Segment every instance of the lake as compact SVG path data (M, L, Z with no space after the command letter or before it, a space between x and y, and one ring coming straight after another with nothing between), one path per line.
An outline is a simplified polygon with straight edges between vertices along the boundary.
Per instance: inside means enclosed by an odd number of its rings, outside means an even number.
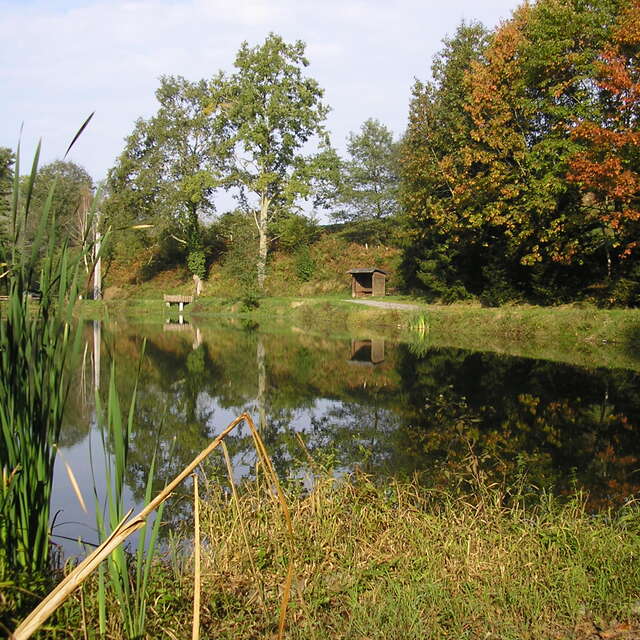
M52 513L56 513L53 538L70 554L78 553L77 539L96 542L94 504L104 504L104 432L96 418L95 389L106 395L113 364L116 385L126 416L136 379L138 383L134 425L130 438L125 500L131 507L141 502L153 454L157 452L155 491L180 472L229 422L245 410L255 418L280 477L309 486L311 469L324 468L337 475L357 471L379 478L417 475L426 486L446 490L471 490L478 480L502 482L531 491L547 489L563 496L579 489L587 492L589 509L596 511L620 505L640 488L639 473L640 374L636 370L595 368L433 345L427 340L405 343L365 331L353 336L336 336L297 330L267 330L247 321L208 326L174 322L162 325L118 323L86 323L85 348L74 376L55 474ZM227 438L236 480L253 475L255 460L251 436L244 425ZM225 476L223 457L215 452L202 471L212 479ZM189 503L178 496L164 518L179 520L189 509ZM64 463L73 470L89 513L81 510Z

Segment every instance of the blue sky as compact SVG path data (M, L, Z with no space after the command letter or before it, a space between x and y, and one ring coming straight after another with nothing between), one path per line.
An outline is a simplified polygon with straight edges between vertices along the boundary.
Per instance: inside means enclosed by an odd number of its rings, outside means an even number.
M0 0L0 145L14 148L23 121L23 164L29 160L38 138L43 137L43 162L61 157L78 127L93 110L97 114L73 150L70 158L84 166L95 179L102 179L122 149L124 138L131 132L135 118L152 116L156 108L154 94L161 74L179 74L193 80L213 75L220 69L230 69L241 41L257 44L272 30L290 41L300 39L307 43L308 71L325 90L325 101L333 108L327 123L334 145L342 151L347 133L357 130L366 118L378 118L400 136L405 127L413 78L428 79L430 62L445 36L453 33L461 20L479 20L491 27L509 16L518 3L514 0L453 0L443 3L430 0L367 1L353 0L119 0L110 1L74 0Z

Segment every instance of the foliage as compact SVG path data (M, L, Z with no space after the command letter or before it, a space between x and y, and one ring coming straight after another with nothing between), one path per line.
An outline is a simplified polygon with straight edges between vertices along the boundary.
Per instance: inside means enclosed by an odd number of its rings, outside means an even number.
M402 199L406 214L404 267L407 280L433 297L471 294L500 303L523 296L548 302L585 295L588 287L607 277L623 277L629 268L620 263L634 236L634 214L622 215L622 211L632 212L637 187L628 171L634 164L637 99L634 83L634 34L624 24L633 25L634 1L596 0L587 4L574 0L541 0L521 7L489 36L477 25L462 25L433 63L434 83L415 86L409 125L402 152ZM599 186L591 179L599 172L619 174L619 180ZM607 204L607 188L617 188L621 199ZM617 217L616 226L629 228L619 235L610 220ZM626 194L619 192L624 181Z
M295 257L296 261L295 265L296 267L296 274L301 281L305 282L310 280L316 268L316 264L311 255L308 246L302 246L296 253Z
M624 7L613 33L612 42L608 43L602 52L596 79L603 107L596 120L579 120L571 131L572 138L582 143L583 148L570 158L568 179L580 187L583 209L587 216L602 227L607 253L612 251L624 258L628 258L638 245L640 210L640 129L638 124L640 113L640 34L637 29L640 18L640 2L633 0Z
M192 273L198 276L203 280L206 275L206 258L204 250L199 248L190 250L187 256L187 265L191 273Z
M274 239L278 247L288 251L292 251L309 245L313 243L318 239L319 231L318 223L314 219L307 216L293 213L288 214L278 218L271 226Z
M123 418L115 383L115 370L112 363L106 411L102 407L99 396L96 391L96 411L103 424L103 450L105 458L107 501L106 507L108 514L105 520L96 494L96 520L101 543L105 541L125 517L124 494L126 474L129 466L129 449L134 423L135 407L137 391L137 376L127 418ZM109 583L119 607L125 636L131 640L143 637L146 627L145 623L148 605L148 585L153 563L155 548L165 507L163 502L159 507L152 525L146 523L139 533L134 564L121 544L114 550L107 561ZM106 584L103 566L99 571L98 600L100 634L105 635L107 620ZM145 506L151 501L157 450L153 450L144 495ZM94 492L98 482L94 479ZM134 573L133 585L129 582Z
M32 195L33 205L37 210L42 209L48 197L52 183L56 183L55 192L51 206L51 214L55 219L61 234L67 237L71 246L80 246L88 236L89 230L87 226L93 196L94 182L84 168L73 162L62 160L57 160L42 167L38 172Z
M254 248L257 236L255 226L249 215L241 211L227 213L220 217L216 224L218 236L222 238L224 243L222 260L224 272L229 275L239 289L242 295L257 294L255 253ZM228 290L225 295L233 297L237 292Z
M398 213L398 187L399 181L397 165L397 146L394 142L392 132L376 119L368 119L362 125L358 134L350 133L347 140L347 148L349 159L341 163L341 172L338 193L340 208L332 214L337 220L375 224ZM385 235L375 234L380 241Z
M11 206L11 192L13 181L13 166L15 159L13 151L8 148L0 147L0 235L9 233L9 218Z
M56 450L69 387L69 365L78 344L79 331L71 329L71 314L78 295L82 252L73 254L68 250L69 239L59 235L52 209L56 193L56 180L51 184L46 200L39 211L35 211L33 198L40 146L38 146L30 175L26 183L23 202L19 180L19 149L16 157L11 209L11 237L0 236L1 281L8 294L8 300L0 306L0 466L2 473L0 508L0 581L15 573L31 576L44 575L49 567L50 548L49 535L49 510ZM36 230L29 248L24 238L32 216L37 220ZM30 294L37 291L39 302L31 301Z
M450 175L456 175L463 170L463 157L457 152L470 136L472 121L465 107L469 90L465 74L473 62L482 58L487 42L487 31L482 25L462 23L452 38L445 40L443 49L434 60L432 67L433 82L428 84L416 82L410 109L408 129L402 142L400 158L401 197L404 213L404 235L405 257L403 265L404 280L411 286L422 289L431 296L452 299L468 297L467 289L474 286L460 266L469 262L469 252L462 237L454 233L454 218L450 211L454 193Z
M110 171L108 179L108 199L105 205L105 221L116 228L153 222L153 235L157 249L167 237L182 245L188 254L203 251L203 234L201 219L215 210L212 195L221 182L220 165L225 137L223 120L211 116L221 98L215 80L191 82L179 76L162 76L156 94L159 105L157 113L148 120L138 120L115 167ZM136 242L132 234L122 234L121 244ZM202 260L190 261L195 269L201 269Z
M239 190L239 201L244 210L253 215L258 232L257 284L260 291L264 289L269 241L269 226L285 213L294 209L300 198L307 198L313 196L313 185L331 153L326 144L323 123L328 110L322 101L322 91L315 80L303 74L303 70L309 64L304 55L305 44L299 41L289 45L275 34L270 34L262 44L252 48L245 42L239 50L234 63L236 71L224 81L224 91L227 101L221 108L221 118L230 127L234 153L229 159L229 175L226 184ZM318 156L310 156L303 153L316 138L326 146Z

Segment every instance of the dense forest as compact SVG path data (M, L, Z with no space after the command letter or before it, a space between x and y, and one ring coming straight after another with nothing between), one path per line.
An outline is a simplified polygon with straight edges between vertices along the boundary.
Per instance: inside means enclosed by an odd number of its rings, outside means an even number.
M150 119L138 119L106 181L97 189L85 170L71 162L56 161L42 168L32 197L45 200L51 182L57 179L54 213L73 244L80 245L93 233L89 226L89 200L98 197L96 229L109 233L104 249L113 278L138 283L175 267L204 279L220 273L246 293L284 294L283 281L304 283L322 274L322 252L380 262L394 271L394 288L445 302L474 298L489 306L514 301L548 304L584 300L604 305L635 306L640 300L640 269L637 237L640 224L640 4L638 0L540 0L522 6L492 31L477 23L464 23L444 42L429 71L413 88L406 131L398 140L382 122L369 117L347 140L345 158L336 153L325 125L328 109L320 85L310 76L303 42L288 44L272 33L258 46L241 45L232 71L194 82L177 76L162 76L156 94L158 110ZM13 177L15 153L0 148L0 233L11 225L7 197ZM285 257L278 280L274 259ZM355 244L373 252L358 253Z
M491 34L479 25L462 25L433 62L431 83L416 83L401 158L402 194L406 229L404 261L407 283L448 300L476 295L492 304L522 298L553 302L591 296L616 304L636 304L639 291L637 237L640 212L640 3L603 0L590 2L543 0L520 8Z

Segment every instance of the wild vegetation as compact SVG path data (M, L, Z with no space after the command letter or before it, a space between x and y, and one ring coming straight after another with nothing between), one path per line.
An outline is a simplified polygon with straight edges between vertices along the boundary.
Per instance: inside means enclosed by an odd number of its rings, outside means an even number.
M125 230L144 223L145 231L115 233L107 252L113 264L110 284L143 283L160 272L183 265L188 276L208 277L227 269L235 286L251 298L285 294L289 281L308 281L314 270L314 244L334 235L362 245L392 248L403 259L393 264L397 287L442 302L473 298L493 307L510 301L551 304L587 299L603 306L635 306L640 291L636 241L640 186L638 171L639 40L635 26L640 11L637 0L595 0L586 4L570 0L542 0L522 7L492 31L477 23L464 23L447 39L432 65L430 79L414 85L407 130L399 141L380 121L369 118L347 139L345 159L338 156L323 126L327 110L321 86L308 74L303 42L289 44L273 33L259 46L242 45L236 57L234 72L192 82L180 77L163 76L157 91L158 112L149 120L138 120L107 180L101 227ZM11 150L2 150L0 183L11 175ZM286 279L270 278L276 262L283 266L291 255ZM337 224L318 227L319 215L329 215Z
M50 186L48 195L34 212L34 198L39 152L38 146L31 171L25 185L23 202L17 170L15 174L5 232L0 238L1 289L7 297L0 310L0 467L2 474L0 489L0 582L6 587L22 590L38 588L49 570L51 562L50 523L50 504L54 465L69 387L69 364L78 346L79 330L72 327L72 314L80 287L82 268L82 253L71 254L66 238L58 241L53 200L55 180ZM19 167L19 149L15 161Z
M277 631L281 589L286 582L289 563L294 567L287 638L351 637L390 638L475 638L489 634L499 637L531 639L573 638L577 640L632 637L638 628L638 512L634 504L609 517L593 517L585 511L579 495L563 504L536 491L533 499L526 484L508 490L479 481L456 494L426 491L416 483L396 482L380 487L363 475L339 481L320 474L309 494L292 485L286 490L295 542L290 550L277 503L272 502L263 481L247 484L239 493L223 492L217 482L206 481L201 506L201 535L220 544L202 548L202 637L231 638L269 637ZM154 603L145 622L148 637L183 637L190 620L193 589L192 559L173 545L151 574L148 597ZM68 628L89 634L97 625L96 609L86 605L96 599L95 581L65 604L42 637L63 638ZM109 616L108 638L129 638L115 616ZM116 600L108 598L109 613L115 613Z
M73 315L79 295L87 296L97 259L106 258L106 299L158 298L203 279L203 296L192 305L186 317L237 315L238 329L208 342L197 332L186 353L175 354L153 335L143 361L138 338L124 336L123 377L112 376L105 404L98 390L92 415L85 405L77 414L100 425L107 468L108 516L103 519L96 494L97 527L103 540L123 521L125 483L146 503L210 438L199 400L205 392L227 409L255 402L261 435L233 434L220 461L208 465L202 504L204 599L200 626L210 637L251 638L277 634L289 637L614 637L639 631L638 508L629 496L637 493L637 320L630 309L595 313L596 306L635 307L640 300L639 232L640 208L640 0L541 0L524 4L492 31L477 23L462 23L433 61L430 79L414 85L407 130L399 141L383 123L369 117L347 140L345 159L330 144L323 90L309 73L304 44L270 34L260 45L241 44L232 71L196 81L162 76L154 116L137 121L100 193L85 169L63 159L20 176L19 150L0 149L0 621L6 633L60 574L50 546L52 476L64 413L74 409L69 366L83 334ZM40 637L64 637L71 628L113 639L165 634L181 637L192 609L191 528L169 538L166 557L153 557L163 513L154 524L149 547L143 536L134 559L121 547L59 611ZM410 340L373 373L353 370L353 359L282 340L282 323L318 342L330 329L374 328L370 342L407 332ZM368 317L335 299L347 291L346 270L357 265L390 270L389 291L421 296L430 302L473 301L465 307L425 306L402 318L396 310L370 311ZM341 402L297 438L286 428L295 410L320 398ZM244 487L235 487L231 461L253 445L260 453ZM593 492L583 497L557 469L570 464ZM226 382L236 370L256 370L256 380L231 389ZM574 364L619 366L594 381ZM492 350L528 357L533 351L563 365L517 358L498 361ZM163 419L181 437L172 445L158 434ZM179 508L165 518L189 528L189 509ZM384 469L393 466L419 475L412 480L392 479ZM395 450L375 439L384 421ZM581 304L548 310L511 303ZM119 394L131 400L129 417L121 416ZM610 341L622 347L603 355L599 345ZM154 380L139 397L136 383ZM273 333L254 331L268 319ZM162 395L172 393L174 402L169 412ZM287 481L285 501L276 472ZM342 448L327 446L328 432ZM149 302L132 308L148 314ZM320 214L336 224L319 225ZM472 355L450 345L473 347ZM157 372L170 367L168 382Z
M638 293L637 261L635 242L639 191L638 158L638 53L640 45L636 28L640 7L637 1L597 0L590 3L542 1L524 5L491 33L479 24L463 24L448 41L432 66L433 81L416 84L401 158L402 194L407 230L404 267L406 280L432 297L450 300L476 296L491 306L522 298L546 303L579 299L590 294L611 305L635 305Z

